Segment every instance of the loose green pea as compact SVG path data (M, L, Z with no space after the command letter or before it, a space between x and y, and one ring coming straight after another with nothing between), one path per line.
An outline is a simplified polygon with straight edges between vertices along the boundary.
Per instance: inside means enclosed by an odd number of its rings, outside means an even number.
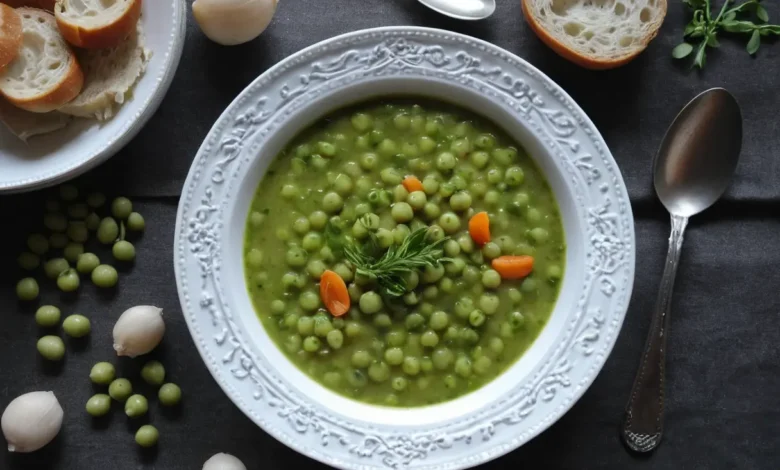
M372 129L373 125L373 119L370 115L363 113L355 113L351 118L351 122L353 127L359 132L366 132Z
M371 171L375 169L378 163L378 156L373 153L365 153L360 160L360 165L363 170L367 171Z
M166 383L159 389L158 394L158 398L160 402L163 406L174 406L180 403L182 394L181 390L179 386L173 383Z
M351 321L346 323L344 330L347 337L352 338L359 336L362 332L362 327L359 322ZM354 315L351 312L350 315Z
M511 167L506 170L504 181L508 186L517 186L523 183L524 179L524 174L523 170L519 167Z
M451 196L449 202L450 206L453 210L461 212L466 210L470 208L472 203L472 197L468 192L464 191L458 191Z
M37 255L42 255L46 253L49 249L49 244L48 240L44 235L40 234L31 234L27 239L27 245L31 252Z
M130 396L125 403L125 413L128 417L132 418L139 417L147 413L148 409L148 401L143 395L135 394Z
M512 326L513 329L519 329L523 327L525 323L525 316L521 312L517 311L513 311L508 315L507 319L508 323Z
M17 260L20 267L25 270L32 271L36 269L40 264L40 259L38 255L28 252L23 252L18 256Z
M97 230L97 237L101 244L111 244L118 238L119 234L119 227L115 219L110 217L106 217L101 220Z
M474 309L469 315L469 322L472 326L477 327L481 326L485 322L486 318L485 313L478 309Z
M340 330L337 329L329 331L326 336L326 340L329 346L334 349L339 349L343 346L344 338L343 334Z
M447 234L453 234L460 229L461 222L459 217L455 214L451 212L447 212L439 216L438 223Z
M320 339L315 336L309 336L304 339L303 343L303 347L304 351L311 353L317 352L320 349L321 343Z
M452 351L446 347L438 347L433 353L431 357L434 367L439 370L446 370L451 364L454 358Z
M318 233L314 232L311 232L306 234L303 238L301 245L304 249L310 252L316 251L322 248L323 242L322 236Z
M70 241L68 237L65 233L54 233L49 237L49 241L51 248L57 249L61 249L65 247Z
M106 415L110 411L111 399L108 395L104 394L96 394L90 398L86 404L85 408L88 414L94 417L98 417Z
M338 193L334 192L329 192L323 197L322 206L325 211L329 213L334 213L340 211L343 207L344 203L342 197Z
M163 364L155 360L150 360L141 368L141 376L146 383L153 386L160 386L164 381L166 373Z
M400 365L403 361L404 357L404 354L402 349L398 347L389 348L385 351L384 358L387 363L392 366Z
M118 279L118 274L115 268L109 265L103 264L96 267L91 274L91 281L97 286L103 288L110 288L116 286Z
M67 233L68 237L74 242L78 243L82 243L86 242L89 236L89 232L85 222L81 221L72 221L68 223Z
M109 385L115 380L115 368L110 362L99 362L94 365L91 370L89 376L91 381L96 384L103 385Z
M438 331L445 329L449 323L449 319L447 313L443 311L435 311L431 316L429 320L429 325L431 329Z
M78 259L84 252L84 248L83 244L71 242L66 245L63 251L63 254L66 260L72 263L76 263Z
M62 326L64 332L68 335L75 338L80 338L89 334L91 330L91 325L89 319L82 315L76 314L66 317Z
M450 171L456 166L457 162L456 156L449 152L442 152L437 156L436 163L437 168L442 171Z
M500 274L496 271L492 269L487 269L482 274L482 284L487 288L493 289L498 288L501 284L501 278Z
M67 260L63 258L54 258L47 261L44 266L44 271L46 275L49 279L57 279L58 276L68 270L70 266Z
M62 184L59 188L60 197L66 201L72 201L78 198L78 193L79 195L78 189L74 186L70 184Z
M38 308L35 315L36 324L41 327L47 328L56 326L60 322L61 313L60 309L55 306L49 305L45 305Z
M428 330L422 334L420 338L420 342L422 346L430 348L434 347L438 344L439 340L439 336L436 332L432 330Z
M405 325L408 330L414 330L422 326L425 322L425 318L418 313L412 313L407 315L405 319Z
M123 378L119 378L112 381L109 387L109 395L115 400L120 402L124 402L131 396L133 391L131 382L127 379Z
M370 353L364 350L358 350L353 353L351 357L351 363L353 367L361 369L368 367L371 363L372 359Z
M99 228L100 222L100 217L96 213L92 212L93 213L89 213L85 219L85 225L89 231L95 231Z
M389 377L390 373L390 369L388 365L384 362L380 361L374 361L369 367L368 372L369 378L375 382L380 383L386 381Z
M413 219L414 215L413 209L408 203L404 202L398 202L392 205L391 211L391 215L393 219L398 223L404 223L409 221Z
M374 318L374 325L379 328L389 328L392 324L392 320L389 315L383 313L377 314Z
M66 216L60 213L48 213L44 215L44 226L48 229L54 232L65 232L67 228L67 220Z
M104 205L106 201L106 196L101 193L92 193L87 196L86 202L89 207L95 208L99 208Z
M294 267L301 267L305 265L307 261L308 257L308 253L303 249L297 246L293 246L286 252L286 261L289 266Z
M159 432L155 426L149 425L142 425L137 431L135 435L135 440L138 445L142 447L147 448L155 446L158 442L159 438Z
M125 240L120 240L113 244L112 253L115 259L119 261L123 261L128 262L134 260L136 255L136 250L132 243Z
M529 235L533 241L537 243L537 244L541 244L547 241L549 234L547 230L543 228L537 227L529 230Z
M304 310L309 311L313 311L317 310L320 306L320 299L319 295L312 291L306 291L300 294L299 300L299 304Z
M111 210L112 214L116 219L123 220L127 219L132 212L133 207L132 203L128 198L124 197L117 197L112 201Z
M50 361L59 361L64 357L65 351L64 343L60 337L52 335L48 335L40 338L37 343L37 349L42 357Z
M79 203L70 205L67 209L68 216L74 219L78 220L82 220L86 218L89 212L87 205Z
M498 309L500 302L499 297L494 294L484 294L480 296L479 302L479 307L485 314L490 315L494 314Z
M369 314L373 314L378 312L382 309L383 305L382 298L376 293L371 291L365 293L361 295L359 302L360 310L364 313Z
M16 293L18 298L23 301L30 301L34 300L38 297L39 293L39 287L37 281L31 277L27 277L29 278L24 278L19 281L16 286Z
M63 292L73 292L79 289L80 283L80 278L76 270L72 269L68 269L57 277L56 283L59 289Z

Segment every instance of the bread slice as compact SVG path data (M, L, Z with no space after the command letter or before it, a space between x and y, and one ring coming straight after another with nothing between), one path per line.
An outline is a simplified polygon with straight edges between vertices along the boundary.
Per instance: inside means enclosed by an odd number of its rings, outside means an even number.
M23 110L12 105L0 97L0 119L10 131L20 139L26 142L30 137L48 133L64 128L73 117L55 111L48 113L33 113Z
M14 8L24 7L28 7L44 9L52 13L56 0L0 0L0 3L6 4Z
M0 4L0 70L14 60L18 55L22 46L22 24L20 15L12 8L4 4Z
M656 35L665 17L667 9L667 0L522 0L523 12L529 25L539 38L561 56L583 67L591 69L610 69L626 64L642 52Z
M144 47L144 37L139 21L138 28L122 44L112 49L94 50L83 50L77 55L85 73L85 84L80 95L72 101L59 109L61 112L81 117L94 118L101 121L112 118L123 103L132 87L144 72L152 53Z
M135 29L141 13L142 0L57 0L54 9L55 15L62 34L68 42L78 47L93 49L110 48L120 45Z
M83 75L75 55L59 33L54 16L43 10L24 7L16 10L21 15L23 31L23 45L18 57L0 72L0 93L11 103L28 111L42 113L54 110L69 102L80 93L83 83Z

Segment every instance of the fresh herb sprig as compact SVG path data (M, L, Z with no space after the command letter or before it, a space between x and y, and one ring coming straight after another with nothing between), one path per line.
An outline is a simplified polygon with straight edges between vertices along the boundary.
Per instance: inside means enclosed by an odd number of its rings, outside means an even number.
M674 58L681 59L689 56L695 52L693 63L693 67L704 68L706 61L706 51L708 47L719 48L718 33L722 32L742 34L749 34L750 38L747 44L746 49L749 54L754 55L760 47L762 38L772 35L780 36L780 25L769 24L769 14L759 0L747 0L738 5L734 6L735 0L725 0L717 16L713 17L712 12L712 4L714 0L683 0L693 11L693 17L690 23L685 27L684 36L687 40L675 47L672 52ZM699 41L696 45L690 44Z
M345 258L356 267L356 273L367 277L375 281L384 295L391 298L403 296L407 291L405 276L411 272L423 269L429 266L435 266L440 263L449 261L449 258L443 257L443 245L447 238L435 241L428 239L426 228L419 228L408 235L400 244L391 246L380 257L376 257L375 251L359 246L350 238L342 245Z

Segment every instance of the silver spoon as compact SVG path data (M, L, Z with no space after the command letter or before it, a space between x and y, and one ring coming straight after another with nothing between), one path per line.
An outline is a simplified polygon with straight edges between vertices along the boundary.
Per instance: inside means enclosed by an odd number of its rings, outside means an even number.
M457 19L466 20L480 20L489 17L494 13L496 6L495 0L417 0L422 4L440 13Z
M722 88L713 88L697 96L681 111L666 133L654 163L654 184L658 197L670 213L672 226L667 257L655 310L638 371L627 406L621 434L628 447L636 452L647 452L656 448L660 442L663 429L666 342L668 334L672 291L688 218L710 207L725 191L736 168L742 141L742 117L740 107L732 95Z

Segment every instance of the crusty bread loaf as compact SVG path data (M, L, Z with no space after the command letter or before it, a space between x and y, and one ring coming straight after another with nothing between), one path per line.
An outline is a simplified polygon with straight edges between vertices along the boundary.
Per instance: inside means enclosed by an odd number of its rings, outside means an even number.
M20 15L12 8L4 4L0 4L0 70L14 60L18 55L22 46L22 24Z
M81 94L72 101L59 109L63 113L100 120L106 120L112 118L123 103L134 84L144 72L152 53L144 47L144 35L139 21L137 30L133 33L121 44L115 48L102 50L83 50L77 54L85 75L85 82Z
M532 30L550 47L561 56L581 66L592 69L607 69L620 66L630 61L645 49L650 41L655 37L665 17L667 9L667 0L521 0L525 17Z
M23 7L28 7L44 9L48 11L52 12L56 0L0 0L0 2L8 5L14 8Z
M115 0L111 2L100 0L58 0L54 8L55 15L62 34L68 42L78 47L93 49L110 48L120 45L136 28L141 12L142 0Z
M16 10L22 18L23 42L19 56L0 72L0 92L9 102L28 111L41 113L55 110L75 98L81 90L83 82L82 71L73 52L59 33L54 16L43 10L24 7Z
M33 113L23 110L12 105L0 97L0 119L8 129L12 133L25 142L32 136L49 133L65 127L72 118L69 116L55 111L48 113Z

